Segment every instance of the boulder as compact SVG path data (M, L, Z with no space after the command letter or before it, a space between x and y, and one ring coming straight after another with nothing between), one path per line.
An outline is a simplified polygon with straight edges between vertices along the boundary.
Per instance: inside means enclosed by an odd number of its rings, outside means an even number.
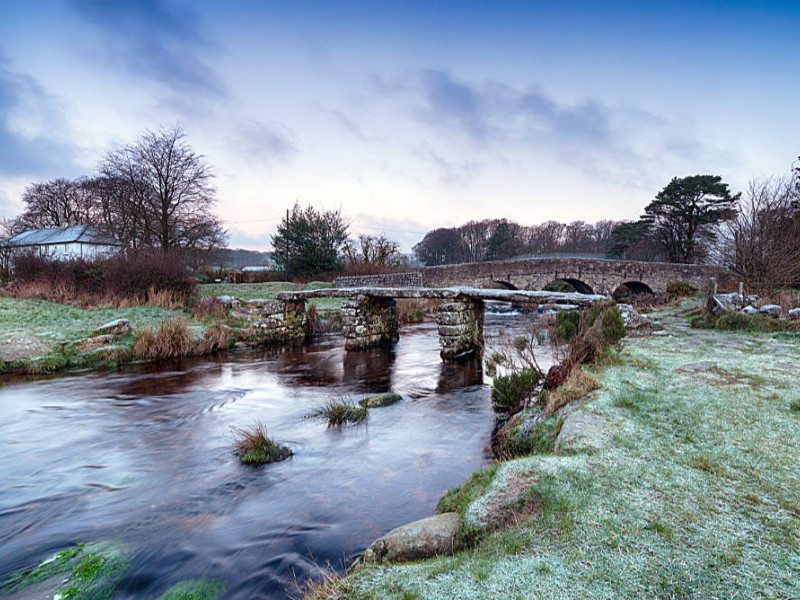
M103 325L95 330L95 335L124 335L130 333L132 328L130 322L126 319L118 319Z
M626 329L638 329L652 326L652 322L647 318L639 314L631 304L616 304L625 325Z
M227 308L238 308L241 304L241 300L235 297L222 295L224 296L218 296L215 298Z
M108 334L91 337L77 345L74 348L79 351L91 351L113 343L114 339L114 335Z
M748 305L743 308L741 312L745 314L750 315L758 314L758 309L757 309L751 305Z
M777 318L781 316L784 312L782 307L778 305L773 304L769 304L763 306L759 308L758 313L766 315Z
M367 548L358 561L364 563L387 563L404 562L427 559L439 555L449 555L454 553L459 523L459 515L454 512L450 512L433 516L402 526L391 531L374 542Z
M588 451L596 451L602 448L607 436L605 432L606 419L599 415L584 411L576 411L569 414L563 423L555 444L555 452L575 451L579 450Z
M38 356L44 355L49 353L53 350L50 344L31 336L23 335L16 335L8 339L0 340L0 360L5 363L10 363L22 361Z
M369 408L376 408L388 406L398 402L402 400L402 396L394 393L384 393L365 398L359 401L359 403L362 407Z
M788 315L789 319L795 320L800 319L800 308L794 308L788 311Z

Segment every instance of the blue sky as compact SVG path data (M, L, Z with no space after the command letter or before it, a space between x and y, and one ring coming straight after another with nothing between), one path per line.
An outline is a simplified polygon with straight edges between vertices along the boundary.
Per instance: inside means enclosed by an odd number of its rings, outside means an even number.
M132 140L147 127L182 125L192 146L206 157L217 175L218 211L231 233L232 246L267 247L276 223L295 200L322 208L340 208L352 221L352 232L385 233L409 248L429 229L482 218L507 217L529 224L550 220L633 219L672 176L717 173L739 191L752 176L786 174L800 153L800 68L800 2L436 2L256 1L248 2L64 0L0 0L0 216L13 216L20 208L20 194L32 181L89 174L107 149Z

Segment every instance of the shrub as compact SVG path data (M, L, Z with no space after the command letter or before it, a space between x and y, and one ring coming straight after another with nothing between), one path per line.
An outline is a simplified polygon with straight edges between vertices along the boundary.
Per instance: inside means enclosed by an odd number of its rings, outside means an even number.
M192 276L187 262L178 252L164 253L158 250L147 249L120 255L108 263L107 286L109 292L120 297L136 297L147 303L151 301L165 303L165 296L157 297L157 294L167 294L171 303L186 304L196 292L196 279Z
M717 316L706 313L693 317L690 323L691 328L724 330L728 331L744 331L752 333L794 332L800 332L800 321L794 320L781 320L765 315L758 314L750 315L734 311L725 311Z
M557 343L563 343L568 342L574 337L578 330L580 322L581 315L579 311L571 310L573 311L561 311L556 314L555 321L552 326L550 332L551 339Z
M157 330L147 328L137 333L133 351L135 357L139 359L164 359L184 357L192 353L193 347L192 336L184 320L180 319L171 319L161 323Z
M311 416L327 419L329 427L338 426L348 423L355 423L360 422L366 419L368 413L367 408L356 404L347 399L341 398L330 398L325 404L312 412Z
M576 291L575 287L571 284L565 281L561 280L557 280L547 284L543 289L543 291L556 292L560 292L571 293Z
M698 288L684 281L672 281L666 287L666 294L668 299L674 299L693 295L698 292Z
M235 453L240 459L243 464L254 466L271 463L289 458L292 454L291 448L275 443L267 434L266 426L262 423L256 421L250 429L232 428L238 437L235 443Z
M491 397L493 410L498 413L513 415L524 408L526 401L531 398L542 376L541 372L531 369L524 370L506 375L495 377Z

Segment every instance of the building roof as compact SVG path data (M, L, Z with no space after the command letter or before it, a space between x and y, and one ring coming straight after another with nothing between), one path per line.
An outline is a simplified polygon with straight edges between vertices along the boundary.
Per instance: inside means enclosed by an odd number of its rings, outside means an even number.
M10 238L1 244L5 246L16 247L23 247L75 243L121 246L122 243L102 233L92 225L76 225L78 226L58 227L26 231Z

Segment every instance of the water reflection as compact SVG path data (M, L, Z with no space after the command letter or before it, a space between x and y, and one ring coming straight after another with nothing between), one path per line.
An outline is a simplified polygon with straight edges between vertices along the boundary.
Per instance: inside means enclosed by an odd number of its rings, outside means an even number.
M431 514L440 496L485 462L484 450L492 425L491 407L478 360L456 365L440 361L435 324L404 328L395 348L345 354L340 337L324 337L305 347L257 352L233 352L211 359L179 361L159 366L132 366L116 372L92 373L31 381L7 380L0 398L0 580L78 541L121 540L131 551L132 570L122 587L120 598L153 598L179 580L200 576L221 577L229 584L225 598L282 598L295 573L300 580L317 572L312 562L341 564L389 529ZM335 430L305 416L334 392L358 396L390 390L403 394L404 402L371 411L366 424ZM232 427L246 427L255 420L264 421L272 435L295 450L293 459L257 470L240 466L231 453Z

